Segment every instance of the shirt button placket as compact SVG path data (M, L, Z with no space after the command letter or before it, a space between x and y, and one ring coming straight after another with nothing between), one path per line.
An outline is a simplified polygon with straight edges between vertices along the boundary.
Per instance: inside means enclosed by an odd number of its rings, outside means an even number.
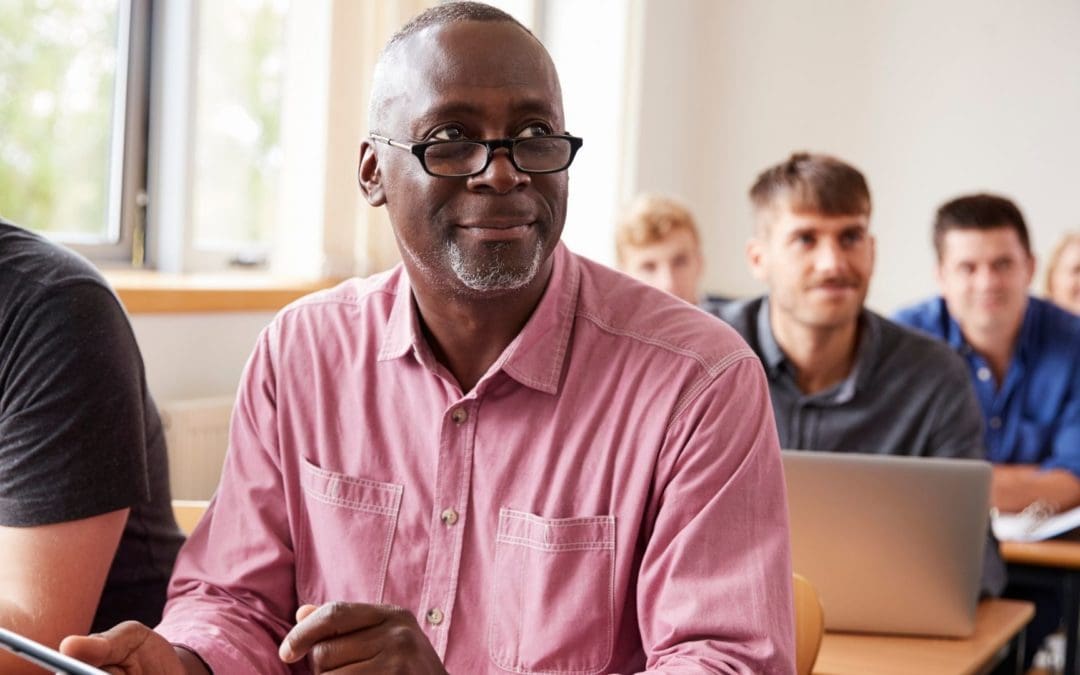
M453 604L456 591L452 581L456 579L460 561L462 528L456 526L460 522L467 505L467 497L462 501L463 495L467 495L471 458L472 434L469 403L459 403L445 412L434 500L441 510L436 511L430 536L431 546L426 567L427 582L421 606L427 606L423 621L425 631L440 657L445 656L446 634L453 619Z

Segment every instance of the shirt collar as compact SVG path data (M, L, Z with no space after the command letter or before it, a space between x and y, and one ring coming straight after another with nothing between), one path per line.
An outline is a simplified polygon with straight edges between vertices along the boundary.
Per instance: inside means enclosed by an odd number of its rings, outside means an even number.
M500 369L523 385L550 394L557 394L577 306L581 271L577 260L560 241L553 253L552 273L541 299L523 328L492 366L484 379ZM399 358L413 351L422 362L431 352L421 332L418 313L406 272L402 266L396 284L396 295L387 324L387 331L378 355L380 361Z
M1010 363L1025 363L1030 344L1034 343L1037 306L1037 302L1029 296L1027 304ZM968 356L974 353L974 349L965 338L957 321L948 310L944 298L939 298L941 312L947 318L945 332L945 339L952 348L964 356Z
M846 403L852 399L857 391L865 387L873 369L867 364L872 364L877 356L880 333L879 318L863 307L859 317L859 334L854 363L851 371L847 377L835 386L817 395L838 404ZM763 300L758 311L757 322L757 334L762 359L770 375L774 377L783 372L794 378L793 368L775 338L769 316L769 299L767 295Z

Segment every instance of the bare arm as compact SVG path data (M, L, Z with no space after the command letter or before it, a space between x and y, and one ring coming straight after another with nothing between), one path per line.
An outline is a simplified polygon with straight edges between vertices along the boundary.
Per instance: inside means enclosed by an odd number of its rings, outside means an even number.
M89 629L128 514L127 508L84 519L34 527L0 527L0 619L0 624L55 649L63 637L72 633L84 633ZM39 674L41 670L25 661L3 653L0 657L0 671L8 675Z
M993 469L992 492L992 505L1003 512L1018 512L1037 500L1041 500L1051 505L1058 511L1064 511L1080 505L1080 480L1070 471L1063 469L1042 469L1036 465L995 465Z

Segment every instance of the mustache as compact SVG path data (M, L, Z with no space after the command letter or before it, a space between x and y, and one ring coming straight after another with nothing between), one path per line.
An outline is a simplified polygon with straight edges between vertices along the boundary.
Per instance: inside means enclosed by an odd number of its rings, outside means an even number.
M812 288L858 288L862 286L862 279L856 276L846 275L835 275L812 280L809 286Z

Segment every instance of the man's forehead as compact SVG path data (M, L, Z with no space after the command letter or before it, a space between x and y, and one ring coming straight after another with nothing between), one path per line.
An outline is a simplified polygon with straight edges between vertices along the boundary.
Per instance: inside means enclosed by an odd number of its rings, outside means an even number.
M987 229L971 228L960 228L947 230L943 238L943 248L946 255L955 256L998 255L1011 253L1021 256L1026 255L1021 240L1015 229L1007 225Z
M415 74L419 78L438 85L484 88L493 87L514 87L526 89L550 89L552 95L557 95L558 80L550 57L542 45L532 36L514 24L506 22L459 22L450 24L430 26L408 37L397 46L396 60L400 70Z

